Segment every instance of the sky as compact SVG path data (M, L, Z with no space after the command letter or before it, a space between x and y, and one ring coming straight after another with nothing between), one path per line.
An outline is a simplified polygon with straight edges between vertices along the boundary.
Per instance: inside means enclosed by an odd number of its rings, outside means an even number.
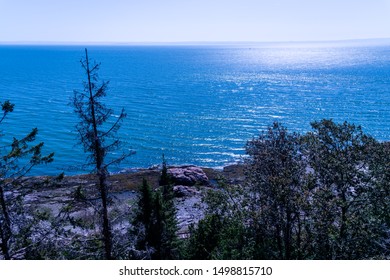
M15 42L58 42L62 43L93 42L100 43L165 42L241 42L316 41L385 38L390 38L390 0L0 0L0 43Z

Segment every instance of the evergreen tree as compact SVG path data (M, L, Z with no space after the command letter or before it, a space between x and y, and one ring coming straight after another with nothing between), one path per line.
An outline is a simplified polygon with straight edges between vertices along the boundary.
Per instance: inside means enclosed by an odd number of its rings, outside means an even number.
M168 169L166 159L165 161L165 156L163 153L162 158L162 169L160 178L159 182L159 186L166 186L171 185L171 179L168 173Z
M87 49L85 49L85 59L80 62L85 72L88 81L84 83L84 91L74 91L74 95L72 102L74 109L80 120L76 126L79 136L80 142L84 148L84 152L89 154L88 159L88 164L94 167L92 172L96 174L98 181L98 190L100 195L101 203L102 231L104 246L104 255L106 259L112 259L112 231L109 220L108 213L108 187L107 183L108 171L108 167L112 164L119 163L132 153L124 153L119 157L108 162L108 153L119 149L121 143L117 137L117 132L126 115L123 108L117 119L112 122L108 122L109 118L113 116L113 110L109 108L102 102L102 98L106 97L108 82L102 82L99 86L98 72L100 64L90 62L88 55Z
M155 253L152 255L156 259L178 259L180 252L180 241L177 235L178 227L176 214L177 212L174 200L174 195L173 186L169 175L166 161L163 154L162 170L159 182L160 186L156 193L154 204L154 230L155 235L154 240Z
M42 155L43 142L33 145L38 131L35 127L31 132L21 139L14 138L11 144L1 147L0 168L0 246L4 259L11 259L16 248L17 244L16 236L20 235L20 239L27 240L28 228L27 221L24 216L22 201L25 190L20 188L26 179L25 177L32 168L37 165L49 163L53 161L54 152L46 156ZM14 106L11 102L7 101L1 104L2 115L0 118L0 125L9 113L13 112ZM6 192L12 193L6 196ZM23 241L20 245L25 243Z
M151 244L151 239L153 227L154 217L153 218L154 210L155 196L148 183L144 177L142 185L140 188L140 195L138 200L136 214L134 219L132 222L133 228L132 233L136 238L136 250L139 251L149 252Z
M133 224L135 230L135 234L138 239L136 249L146 252L147 256L152 259L178 259L180 256L180 247L181 243L177 235L178 228L176 216L177 212L174 201L174 195L173 186L170 179L166 162L163 156L162 170L159 182L160 187L153 192L144 180L138 203L138 213Z
M213 254L219 243L221 239L221 229L223 228L223 224L220 217L214 214L207 214L204 218L199 221L196 225L192 224L189 228L189 237L185 243L185 258L193 260L207 260L213 258Z

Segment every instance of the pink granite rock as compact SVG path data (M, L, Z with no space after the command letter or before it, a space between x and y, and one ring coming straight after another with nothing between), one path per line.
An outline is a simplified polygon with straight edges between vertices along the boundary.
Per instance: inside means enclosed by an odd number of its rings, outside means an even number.
M177 185L191 186L196 185L209 185L209 180L207 176L201 168L196 166L182 166L178 167L172 167L168 168L168 173L171 177L174 184Z

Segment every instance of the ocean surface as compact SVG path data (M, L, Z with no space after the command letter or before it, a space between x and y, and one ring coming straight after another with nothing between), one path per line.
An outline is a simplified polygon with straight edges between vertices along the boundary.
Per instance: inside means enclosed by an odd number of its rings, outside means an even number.
M111 168L112 173L127 168L147 167L161 163L163 153L169 164L194 164L202 166L219 167L236 162L245 155L244 144L275 121L280 122L290 130L302 133L310 130L310 122L324 118L331 118L338 122L348 121L362 126L365 132L380 140L390 140L390 45L367 45L335 43L321 44L272 44L141 46L87 46L90 58L101 63L99 75L102 80L109 81L108 97L104 102L118 113L123 106L128 115L117 135L124 141L123 150L133 150L137 153L119 166ZM86 78L80 65L85 46L0 46L0 101L11 100L16 108L0 126L3 135L0 140L2 146L11 141L12 137L21 138L35 126L40 130L36 141L45 141L44 153L55 152L55 161L49 165L36 167L30 174L57 174L62 171L71 174L89 172L80 168L85 162L86 156L78 142L74 126L78 120L69 103L74 90L83 90L83 82Z

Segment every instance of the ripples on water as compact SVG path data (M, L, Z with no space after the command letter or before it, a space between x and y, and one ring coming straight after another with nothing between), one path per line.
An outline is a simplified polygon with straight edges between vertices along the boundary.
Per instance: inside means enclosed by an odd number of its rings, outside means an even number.
M155 46L89 47L90 56L101 64L100 78L110 81L107 103L118 112L123 105L128 115L119 133L126 143L125 148L137 151L122 167L145 167L160 163L163 152L170 164L194 164L213 167L226 165L240 159L244 153L244 144L274 121L280 121L292 131L304 132L310 129L310 121L331 118L339 122L346 120L361 125L366 132L381 140L390 140L390 46L364 47L349 46L291 45L242 45L238 46ZM79 62L85 50L80 46L1 46L0 51L0 100L10 99L16 105L15 110L1 127L5 135L0 141L9 141L13 136L21 137L33 127L39 127L39 140L45 141L45 151L55 151L55 163L35 169L35 174L54 174L65 168L82 164L85 157L77 143L74 125L77 120L68 104L75 88L81 91L84 78Z

